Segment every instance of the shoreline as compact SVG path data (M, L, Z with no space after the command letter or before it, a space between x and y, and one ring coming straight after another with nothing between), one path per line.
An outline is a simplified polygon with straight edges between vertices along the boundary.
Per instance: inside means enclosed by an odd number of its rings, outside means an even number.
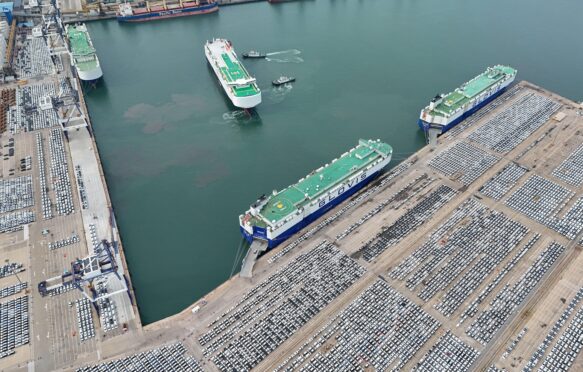
M109 193L109 187L106 180L96 138L94 132L89 110L84 97L85 94L81 87L79 94L81 106L85 114L91 139L94 147L93 153L96 159L99 169L100 179L105 189L105 194L108 207L113 218L113 223L114 237L118 243L120 255L125 277L129 287L130 291L132 305L138 326L142 327L141 319L138 308L137 296L136 297L130 271L127 264L120 232L117 226L117 220L115 217L115 211ZM82 87L78 78L77 78L78 86Z
M263 312L276 311L279 301L273 307L261 308L262 296L271 296L269 283L277 283L279 273L288 269L302 257L320 249L322 239L329 241L335 250L357 262L367 269L361 280L354 283L268 355L253 366L259 370L272 370L283 364L296 363L290 357L307 353L312 337L316 337L363 293L380 280L388 283L400 293L437 319L445 329L449 329L474 349L485 353L474 362L483 368L500 356L504 346L527 322L530 329L536 329L531 323L538 321L550 322L546 303L556 307L555 312L563 311L555 297L571 298L577 286L583 285L583 280L580 276L581 249L576 246L583 232L573 241L556 232L548 232L546 227L531 221L527 216L514 211L506 205L478 195L480 186L499 173L509 162L518 161L534 173L548 176L549 169L536 166L548 142L563 141L568 132L556 131L548 138L549 129L561 124L567 127L578 125L583 119L577 116L578 105L572 101L526 81L516 83L517 94L501 97L499 104L484 108L483 117L477 119L476 128L530 94L539 94L561 104L560 112L566 113L566 119L559 124L553 116L498 163L487 169L468 188L458 178L444 176L431 167L428 160L456 144L467 143L469 130L464 126L441 137L436 148L424 146L351 198L330 211L312 224L313 228L341 210L362 194L367 196L327 225L312 233L309 228L299 232L279 247L266 253L257 263L254 276L250 279L233 276L179 312L142 327L143 335L134 347L102 355L104 361L117 359L180 342L205 370L214 371L220 370L215 358L229 349L257 327L269 327L262 322ZM457 317L445 317L435 308L438 298L423 302L414 296L407 295L409 290L402 281L389 277L386 271L421 246L435 229L470 199L497 213L502 213L518 223L530 228L529 236L546 233L522 264L508 276L519 281L525 267L553 240L566 247L566 251L542 282L539 290L533 291L500 330L500 337L484 347L456 328ZM455 190L456 196L408 236L374 260L368 262L358 252L363 243L375 238L381 225L407 214L441 188L440 184ZM397 190L407 190L407 198L397 198L369 222L364 223L355 230L350 227L375 210L375 205L384 205ZM429 340L404 367L412 368L419 358L443 335L443 330L432 335ZM209 334L221 341L217 346L202 340ZM222 329L221 323L232 321L233 332ZM296 240L303 238L302 243L292 250L285 249ZM547 154L541 159L555 164L561 162ZM528 339L544 334L544 329L527 334ZM575 147L576 143L570 143L566 154ZM514 190L526 184L521 181ZM539 145L540 138L544 138L543 145ZM343 231L352 231L345 236ZM481 305L487 307L488 300ZM496 277L497 269L491 274ZM235 356L228 358L235 362Z

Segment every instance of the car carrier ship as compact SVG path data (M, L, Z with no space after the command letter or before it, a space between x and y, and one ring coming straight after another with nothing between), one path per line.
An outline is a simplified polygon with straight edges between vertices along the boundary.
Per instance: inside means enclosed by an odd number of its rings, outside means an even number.
M259 255L283 242L295 233L312 222L332 208L348 198L375 178L391 160L394 148L378 140L364 140L360 139L357 146L335 159L331 163L317 169L294 184L280 191L275 191L270 195L263 195L243 214L239 216L239 225L243 236L251 245L244 260L239 274L243 277L251 277L254 265Z
M157 3L152 5L146 1L145 7L134 7L129 3L125 2L120 4L117 16L117 20L121 22L140 22L179 17L203 14L215 12L219 10L218 4L215 0L185 1L180 0L180 2L175 4L167 4L165 0L161 4Z
M261 103L261 92L256 82L256 79L250 75L238 59L230 41L223 39L214 39L211 41L207 41L204 48L207 59L227 95L232 102L234 106L246 109L253 108Z
M428 106L424 108L421 112L418 124L420 128L427 132L430 129L437 130L439 134L444 133L502 93L515 79L518 70L508 66L496 65L497 66L487 68L487 70L447 95L441 94L434 97Z
M75 67L79 79L85 82L94 83L103 76L103 74L98 57L94 48L85 24L77 24L73 25L67 25L66 28L70 56L72 65Z
M302 228L315 220L327 211L349 197L368 183L390 162L392 154L392 146L377 140L360 140L358 145L330 163L314 171L294 184L280 191L275 191L270 195L260 197L244 214L239 216L240 229L246 240L251 243L256 239L267 241L268 248L273 248Z

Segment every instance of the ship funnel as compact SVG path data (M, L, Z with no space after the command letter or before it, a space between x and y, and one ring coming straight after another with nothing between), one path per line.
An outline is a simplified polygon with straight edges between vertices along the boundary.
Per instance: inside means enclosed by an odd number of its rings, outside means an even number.
M272 192L273 197L274 196L277 195L277 190L274 189Z

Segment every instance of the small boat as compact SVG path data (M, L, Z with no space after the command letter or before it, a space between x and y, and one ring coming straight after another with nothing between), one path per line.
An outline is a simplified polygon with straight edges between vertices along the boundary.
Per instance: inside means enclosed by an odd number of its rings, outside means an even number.
M295 78L292 77L282 76L272 82L274 86L278 86L293 82L295 81Z
M266 58L266 54L264 54L254 50L252 50L248 52L242 54L243 58Z

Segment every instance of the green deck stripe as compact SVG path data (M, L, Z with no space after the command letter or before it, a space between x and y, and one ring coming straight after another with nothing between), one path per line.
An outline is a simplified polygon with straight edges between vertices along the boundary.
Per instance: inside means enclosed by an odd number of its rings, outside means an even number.
M221 67L221 71L228 82L232 82L238 79L249 79L250 77L244 68L237 62L232 61L227 53L223 53L221 56L225 63L226 67ZM257 94L258 90L254 84L248 84L243 86L233 86L233 91L236 96L240 97L251 96Z
M444 97L442 102L436 106L434 110L430 111L430 114L434 116L446 116L450 115L472 99L491 87L493 85L504 79L509 75L514 75L517 71L511 67L505 66L496 66L489 69L461 87L450 93Z
M303 179L303 180L281 191L276 195L271 197L268 203L261 209L260 213L267 221L276 222L281 220L293 213L299 208L307 204L345 180L351 175L364 168L382 156L388 156L392 151L392 147L385 143L368 140L361 140L358 146L347 154L336 161Z
M75 26L67 26L67 34L71 47L71 52L75 61L75 67L82 71L91 70L97 67L97 61L95 57L95 50L90 43L86 32L78 30Z

